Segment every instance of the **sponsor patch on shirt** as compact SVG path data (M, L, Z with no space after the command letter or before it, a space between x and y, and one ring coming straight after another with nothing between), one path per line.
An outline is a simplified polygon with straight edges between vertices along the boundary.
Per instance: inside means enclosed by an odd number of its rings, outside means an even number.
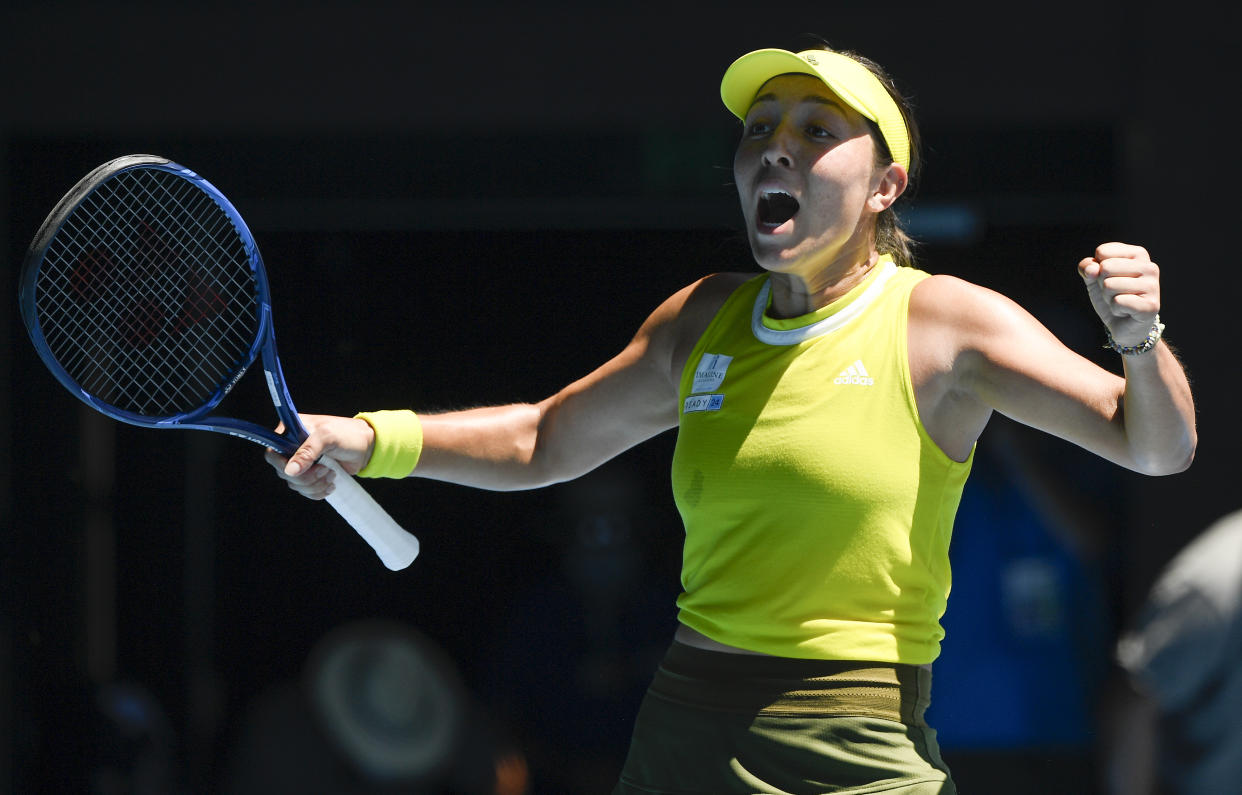
M723 382L727 370L734 357L722 354L704 353L695 371L691 389L691 393L711 392L719 388Z
M724 394L711 394L709 395L693 395L685 399L683 407L683 413L686 414L698 412L717 411L723 406Z

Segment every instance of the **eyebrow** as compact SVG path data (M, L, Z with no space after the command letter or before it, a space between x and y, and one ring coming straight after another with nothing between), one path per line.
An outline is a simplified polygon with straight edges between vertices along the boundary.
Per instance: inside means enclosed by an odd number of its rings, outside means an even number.
M844 113L844 107L841 103L823 96L813 94L804 96L800 101L814 103L831 106ZM752 106L762 102L777 101L779 97L774 93L768 93L756 97L752 102Z

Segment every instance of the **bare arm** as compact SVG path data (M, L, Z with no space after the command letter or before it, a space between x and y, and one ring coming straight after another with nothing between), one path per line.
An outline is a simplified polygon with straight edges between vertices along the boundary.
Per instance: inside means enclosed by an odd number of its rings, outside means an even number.
M496 406L421 416L424 450L412 475L493 490L529 489L576 478L641 442L676 426L678 418L677 401L678 380L688 352L726 296L741 279L735 275L710 277L687 287L670 297L648 317L628 345L608 362L539 403ZM321 499L331 489L326 470L312 463L328 452L353 473L367 465L375 439L369 424L353 418L308 415L304 418L310 436L288 460L271 451L266 458L294 489L307 496Z
M518 404L423 416L424 450L414 476L497 490L534 488L578 477L631 447L677 425L676 384L672 379L668 345L672 309L667 303L653 314L621 353L585 377L536 404Z
M911 300L910 359L921 413L931 435L951 457L965 458L993 410L1067 440L1134 471L1155 475L1180 472L1190 465L1197 442L1193 402L1186 376L1172 351L1162 342L1148 353L1123 357L1124 377L1108 372L1067 348L1026 311L998 293L949 277L934 277L917 286ZM1078 265L1098 313L1121 344L1134 344L1146 336L1159 308L1158 271L1141 248L1108 243Z

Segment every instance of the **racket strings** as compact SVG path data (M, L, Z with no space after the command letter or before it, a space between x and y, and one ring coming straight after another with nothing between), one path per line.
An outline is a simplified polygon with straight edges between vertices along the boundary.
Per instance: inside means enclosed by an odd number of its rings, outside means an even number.
M152 276L168 270L178 257L159 234L168 232L145 223L137 227L116 226L110 247L77 252L72 284L79 299L90 301L102 310L98 318L101 326L116 329L129 345L104 347L95 345L88 351L94 360L108 366L97 373L114 381L132 368L124 361L114 354L129 355L125 358L133 361L138 353L148 363L168 361L177 352L159 333L168 316L167 307L175 306L180 296L168 289L177 285L172 280L153 281ZM152 382L145 384L137 381L133 396L145 405L164 401L173 382ZM109 206L106 202L82 206L81 221L86 228L100 229L115 224L115 219L100 216L100 208ZM122 241L122 248L137 254L128 262L127 273L117 273L118 264L109 252L116 250L117 241ZM107 287L137 287L145 292L126 297ZM87 329L78 324L76 334L98 331L98 327ZM75 229L71 240L83 240ZM87 263L87 274L83 276L83 263ZM75 360L71 365L77 368L81 364ZM185 203L174 202L184 208ZM159 391L151 391L158 384Z
M195 184L172 173L155 169L134 169L115 175L86 196L69 214L46 253L39 277L36 304L49 348L68 374L91 394L123 410L147 416L169 416L191 412L226 391L248 365L259 324L258 288L248 248L227 212Z

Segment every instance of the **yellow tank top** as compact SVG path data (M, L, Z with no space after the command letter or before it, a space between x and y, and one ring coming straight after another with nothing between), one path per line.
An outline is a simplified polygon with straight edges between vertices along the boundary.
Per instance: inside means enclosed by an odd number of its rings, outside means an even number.
M896 266L885 256L862 283L832 304L806 316L785 320L768 318L769 284L766 274L746 282L729 297L694 348L680 381L681 415L672 468L673 493L686 528L679 621L724 644L786 657L861 660L923 664L936 658L943 633L940 623L950 588L948 550L953 520L972 461L954 462L929 438L918 416L907 360L907 314L910 291L927 273Z

